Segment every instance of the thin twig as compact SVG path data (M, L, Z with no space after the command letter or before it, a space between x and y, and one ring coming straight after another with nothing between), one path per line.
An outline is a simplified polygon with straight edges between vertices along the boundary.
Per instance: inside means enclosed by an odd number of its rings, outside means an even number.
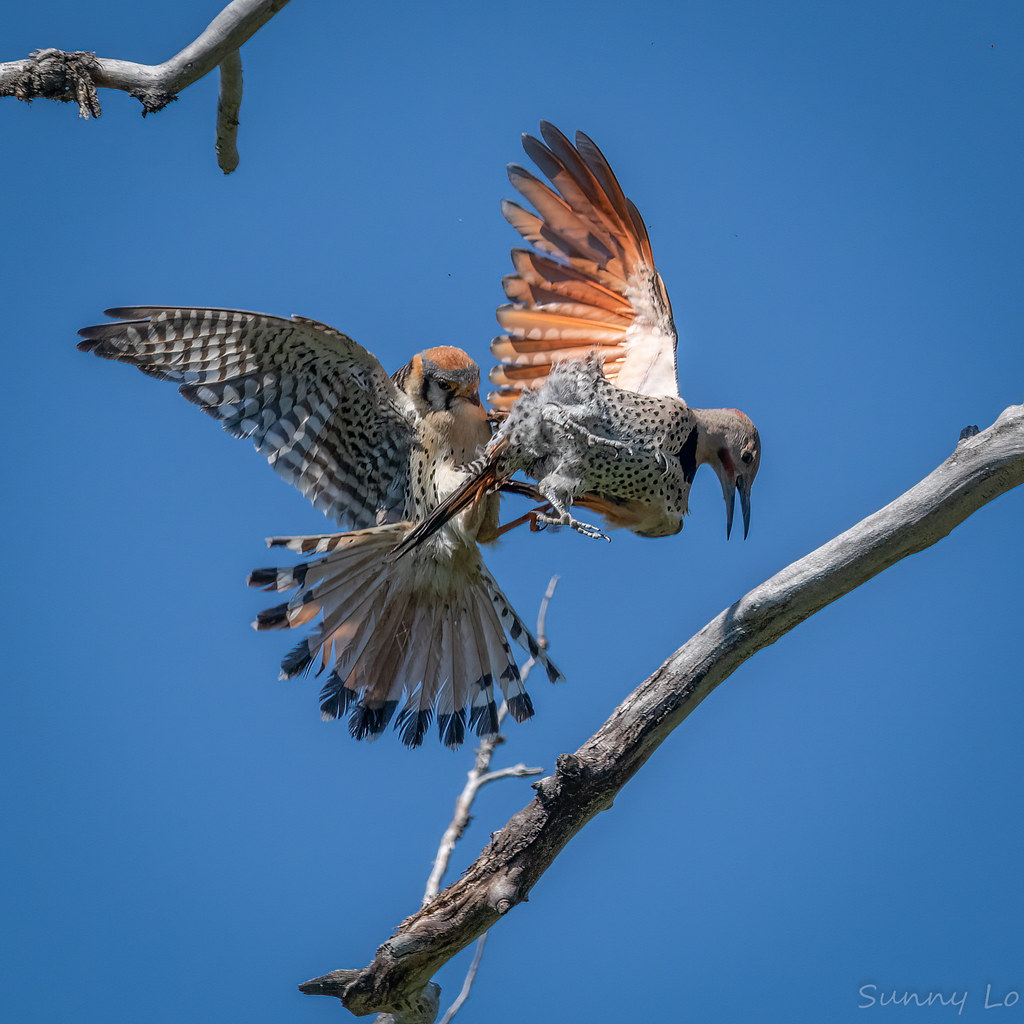
M540 647L545 650L549 647L546 632L546 618L549 605L560 578L557 574L551 577L540 605L538 615L536 633L536 638Z
M483 954L489 934L489 930L479 937L476 944L475 954L468 970L459 994L441 1019L439 1024L450 1024L470 994Z

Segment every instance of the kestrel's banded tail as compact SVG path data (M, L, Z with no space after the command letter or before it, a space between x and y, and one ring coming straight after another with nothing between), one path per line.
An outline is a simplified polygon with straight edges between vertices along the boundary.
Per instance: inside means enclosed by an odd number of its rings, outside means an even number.
M409 557L393 560L388 555L412 528L409 522L342 534L273 538L268 544L319 557L288 569L260 569L249 575L250 585L278 591L298 590L290 601L260 613L254 625L258 630L301 627L322 614L321 624L284 659L281 678L330 671L320 695L322 716L327 720L348 715L350 733L359 740L382 734L397 711L395 726L407 746L419 746L436 712L440 737L450 748L462 744L467 727L482 736L497 731L496 686L507 701L512 716L521 722L534 712L505 632L543 665L552 683L563 678L514 610L474 549L458 568L437 546L424 545Z

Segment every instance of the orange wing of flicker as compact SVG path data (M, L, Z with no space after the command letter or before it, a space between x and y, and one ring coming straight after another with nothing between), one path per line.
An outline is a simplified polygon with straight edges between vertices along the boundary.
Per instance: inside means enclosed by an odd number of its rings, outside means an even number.
M539 386L557 360L579 358L596 349L603 357L604 376L619 387L647 395L679 395L675 355L677 338L669 298L654 262L647 230L637 209L625 195L601 151L583 132L577 132L575 147L556 127L541 121L543 142L527 134L522 138L525 151L551 182L552 188L521 167L509 165L511 185L534 207L535 213L505 199L501 213L534 249L512 249L513 273L502 280L509 303L497 308L497 320L507 333L492 340L492 352L500 361L489 378L499 388L488 397L497 410L507 412L525 389Z

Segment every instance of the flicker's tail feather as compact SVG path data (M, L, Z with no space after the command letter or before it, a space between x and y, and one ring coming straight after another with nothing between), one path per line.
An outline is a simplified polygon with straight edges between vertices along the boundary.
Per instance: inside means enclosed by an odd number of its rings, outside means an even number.
M543 665L552 682L561 677L486 569L475 546L464 548L455 556L438 542L417 547L397 562L386 556L411 533L412 523L400 523L347 533L321 536L272 538L269 544L320 557L290 568L254 570L248 583L274 591L297 590L291 600L257 615L256 629L292 628L322 616L320 624L282 662L282 678L330 670L321 692L321 709L325 720L348 714L350 731L356 738L372 738L382 733L392 719L406 745L419 746L436 714L440 738L451 748L463 742L467 726L482 736L497 731L496 683L517 721L534 713L506 636L513 638Z

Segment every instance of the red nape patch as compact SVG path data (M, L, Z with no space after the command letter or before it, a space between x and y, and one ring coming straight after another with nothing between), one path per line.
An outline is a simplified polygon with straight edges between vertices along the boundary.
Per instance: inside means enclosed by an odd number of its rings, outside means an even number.
M433 362L443 369L450 370L472 368L477 369L477 365L466 352L456 347L450 346L439 346L422 351L421 356Z
M727 411L733 412L744 420L752 425L752 421L750 419L745 413L738 409L731 409Z

